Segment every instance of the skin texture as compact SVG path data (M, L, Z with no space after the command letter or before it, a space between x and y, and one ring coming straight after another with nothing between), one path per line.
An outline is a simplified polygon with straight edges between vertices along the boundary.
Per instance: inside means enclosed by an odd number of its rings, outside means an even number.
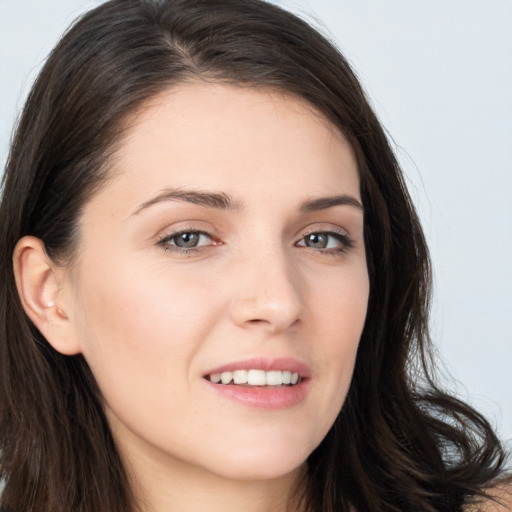
M73 268L58 267L46 258L38 240L28 237L17 246L17 282L28 314L53 346L65 354L83 353L103 393L106 413L146 511L179 511L281 510L310 453L320 443L337 416L348 391L367 306L369 288L363 237L363 211L354 204L341 204L304 212L300 205L319 198L345 195L360 203L358 170L350 145L339 132L303 100L271 91L216 84L196 83L175 87L154 99L134 117L113 163L112 178L87 203L80 220L80 238ZM255 357L271 359L287 356L309 367L308 391L300 403L269 411L231 400L215 392L203 376L217 366ZM161 200L161 193L170 190L223 193L233 199L230 209L196 204L182 199ZM176 247L176 232L202 232L198 246L187 251ZM337 234L326 236L327 248L312 244L309 234L325 232Z

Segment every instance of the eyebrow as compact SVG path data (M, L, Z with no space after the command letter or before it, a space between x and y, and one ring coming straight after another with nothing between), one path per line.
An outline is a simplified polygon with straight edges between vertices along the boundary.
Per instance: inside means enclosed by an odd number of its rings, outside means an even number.
M358 199L354 197L349 195L344 194L333 196L323 197L311 200L306 202L301 205L300 210L302 212L312 212L324 210L332 207L345 205L352 206L362 211L363 211L363 207L361 203Z
M147 208L158 203L168 201L182 201L187 202L205 207L226 210L241 210L242 206L241 202L235 200L230 196L222 192L208 192L188 190L178 189L168 189L163 191L155 197L145 202L136 209L132 215L134 215Z
M135 215L149 207L162 202L171 201L182 201L187 202L208 208L227 210L235 210L239 211L243 209L243 203L223 192L206 192L198 190L170 189L166 189L155 197L145 202L136 209L131 215ZM328 209L333 207L346 205L351 206L363 211L363 207L360 201L355 197L344 194L343 195L329 196L313 199L305 202L300 206L299 211L307 213Z

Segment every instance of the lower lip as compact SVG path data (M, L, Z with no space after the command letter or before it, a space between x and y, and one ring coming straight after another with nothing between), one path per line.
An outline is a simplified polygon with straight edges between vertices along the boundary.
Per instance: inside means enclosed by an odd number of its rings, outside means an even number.
M223 397L257 409L272 410L286 409L298 404L304 400L308 392L310 379L306 379L293 386L271 387L266 387L216 384L205 379L205 382L217 393Z

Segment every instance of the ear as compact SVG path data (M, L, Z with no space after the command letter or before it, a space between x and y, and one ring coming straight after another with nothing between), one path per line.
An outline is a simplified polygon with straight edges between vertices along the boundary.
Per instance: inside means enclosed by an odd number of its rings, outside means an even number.
M43 243L40 239L30 236L26 236L18 241L13 254L13 261L16 284L22 305L27 315L53 348L64 355L73 355L80 352L80 345L76 336L72 319L72 304L69 286L69 270L61 267L56 267L47 254Z

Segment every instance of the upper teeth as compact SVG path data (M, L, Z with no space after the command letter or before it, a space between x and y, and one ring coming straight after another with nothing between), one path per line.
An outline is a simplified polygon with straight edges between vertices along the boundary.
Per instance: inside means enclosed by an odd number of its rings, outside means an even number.
M245 384L257 386L262 386L267 385L271 386L286 385L290 384L293 385L297 384L299 380L299 374L289 371L267 371L255 369L249 370L238 370L219 373L209 375L210 381L214 383L231 384L229 383L240 384Z

